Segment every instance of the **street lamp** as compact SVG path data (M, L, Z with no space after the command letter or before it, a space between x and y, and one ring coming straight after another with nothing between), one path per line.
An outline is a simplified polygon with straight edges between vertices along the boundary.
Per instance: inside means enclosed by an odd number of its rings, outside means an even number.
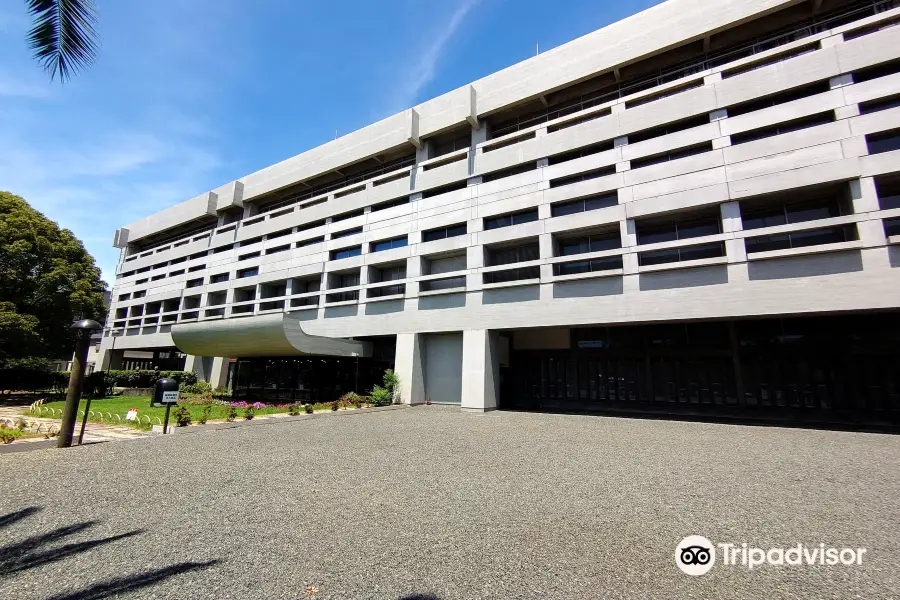
M107 368L103 370L104 376L102 385L104 390L110 365L112 361L112 354L115 348L115 343L119 331L112 327L110 330L110 336L112 339L112 343L110 351L110 356L107 362ZM84 411L83 418L78 438L78 445L83 445L83 439L91 403L91 398L88 397Z
M84 319L74 323L70 328L75 331L76 341L76 346L71 370L63 416L58 439L58 448L71 447L78 407L82 393L85 367L92 332L101 329L101 325L92 319Z

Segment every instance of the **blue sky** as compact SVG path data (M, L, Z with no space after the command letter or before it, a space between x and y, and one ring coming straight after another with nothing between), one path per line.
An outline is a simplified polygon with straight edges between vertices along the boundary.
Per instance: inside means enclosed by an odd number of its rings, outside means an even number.
M113 232L118 227L298 153L418 103L534 55L536 43L546 50L658 3L653 0L395 0L370 1L256 0L96 0L100 13L101 49L97 63L65 85L51 82L30 55L24 40L30 25L23 0L0 0L0 188L20 195L52 219L74 231L97 260L108 283L112 284L119 251L111 247Z

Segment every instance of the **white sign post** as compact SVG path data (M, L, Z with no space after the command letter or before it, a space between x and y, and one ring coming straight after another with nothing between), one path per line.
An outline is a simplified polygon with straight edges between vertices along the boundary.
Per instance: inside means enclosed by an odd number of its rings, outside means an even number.
M179 399L180 391L162 391L162 397L161 402L164 404L177 404Z

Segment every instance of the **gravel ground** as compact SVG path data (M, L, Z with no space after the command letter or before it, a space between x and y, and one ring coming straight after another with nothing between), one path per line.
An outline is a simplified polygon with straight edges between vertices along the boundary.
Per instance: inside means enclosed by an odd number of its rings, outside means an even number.
M374 413L326 415L248 424L244 427L94 445L80 448L0 455L0 470L7 482L0 503L0 598L32 599L161 598L309 599L404 598L454 599L731 598L887 598L900 596L900 436L600 417L509 413L468 414L436 406ZM688 577L674 566L675 544L689 534L766 548L798 543L868 548L861 566L736 568L717 565L704 577Z

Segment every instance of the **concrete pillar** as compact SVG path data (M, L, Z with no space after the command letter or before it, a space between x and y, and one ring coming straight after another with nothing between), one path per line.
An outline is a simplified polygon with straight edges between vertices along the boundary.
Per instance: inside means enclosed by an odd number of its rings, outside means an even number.
M226 357L213 357L208 381L213 389L226 387L227 382L228 368L230 359Z
M468 411L481 412L497 409L499 394L499 341L497 332L483 330L467 330L463 332L463 374L461 408Z
M412 333L402 333L397 335L396 344L394 370L400 379L401 397L401 402L405 404L420 404L425 402L423 341L422 334Z

